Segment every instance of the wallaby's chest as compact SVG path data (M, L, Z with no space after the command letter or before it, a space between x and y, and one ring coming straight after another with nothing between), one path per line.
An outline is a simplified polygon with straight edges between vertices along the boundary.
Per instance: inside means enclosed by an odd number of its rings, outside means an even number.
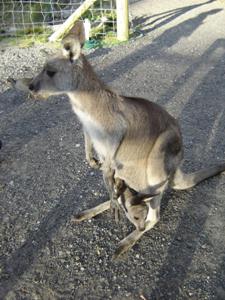
M85 131L87 132L91 139L93 143L95 149L98 155L103 159L108 155L109 155L110 149L111 140L112 138L108 132L105 128L104 124L103 124L87 113L77 109L76 108L75 112L83 126Z

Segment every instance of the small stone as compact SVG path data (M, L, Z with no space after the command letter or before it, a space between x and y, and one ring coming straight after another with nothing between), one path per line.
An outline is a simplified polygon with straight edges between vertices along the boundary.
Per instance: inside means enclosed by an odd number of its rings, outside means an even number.
M193 246L194 245L190 242L187 242L186 244L188 248L192 248Z
M14 186L14 181L12 179L9 183L9 185Z

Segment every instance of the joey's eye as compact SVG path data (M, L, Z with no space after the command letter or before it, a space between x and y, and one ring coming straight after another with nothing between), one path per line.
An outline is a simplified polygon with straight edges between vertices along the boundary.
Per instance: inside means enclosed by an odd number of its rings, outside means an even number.
M139 217L134 216L135 221L136 220L139 220Z
M56 73L56 71L47 70L46 72L49 77L53 77Z

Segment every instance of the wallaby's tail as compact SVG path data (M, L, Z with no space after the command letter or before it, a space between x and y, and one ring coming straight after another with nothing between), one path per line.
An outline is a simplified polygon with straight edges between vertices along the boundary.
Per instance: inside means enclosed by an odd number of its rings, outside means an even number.
M206 179L216 175L224 171L225 171L225 163L221 163L221 164L211 167L200 170L199 171L188 174L183 173L183 172L179 167L177 170L171 183L171 187L176 190L184 190L192 187L196 185L202 181Z

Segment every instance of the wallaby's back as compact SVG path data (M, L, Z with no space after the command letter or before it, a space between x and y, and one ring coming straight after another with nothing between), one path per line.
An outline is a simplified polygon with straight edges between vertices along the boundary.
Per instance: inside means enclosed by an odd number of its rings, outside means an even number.
M148 172L156 174L158 169L160 173L153 181L159 183L167 178L167 173L171 171L170 168L165 160L165 155L171 155L172 158L177 156L179 153L179 159L175 161L178 165L182 157L182 140L180 130L177 121L162 108L158 104L142 98L126 97L122 96L120 107L127 124L127 128L125 136L120 146L116 156L116 162L119 167L116 171L116 176L123 179L129 186L140 192L146 192L151 186ZM161 169L166 169L162 177L161 175ZM157 170L154 170L157 164ZM158 164L160 161L160 167Z

